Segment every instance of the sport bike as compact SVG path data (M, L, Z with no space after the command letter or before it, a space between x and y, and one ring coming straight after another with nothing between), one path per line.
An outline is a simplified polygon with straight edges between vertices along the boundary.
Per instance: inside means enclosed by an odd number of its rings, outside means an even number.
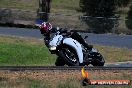
M61 33L58 28L55 33L53 33L50 39L49 43L49 47L48 47L52 54L56 54L58 57L55 63L56 66L64 66L65 64L69 66L82 66L92 64L94 66L104 66L105 61L103 57L96 49L91 46L88 48L84 46L79 41L80 34L76 32L77 33L72 32L74 33ZM85 39L89 36L85 36L85 37L84 40ZM80 38L82 39L84 38Z

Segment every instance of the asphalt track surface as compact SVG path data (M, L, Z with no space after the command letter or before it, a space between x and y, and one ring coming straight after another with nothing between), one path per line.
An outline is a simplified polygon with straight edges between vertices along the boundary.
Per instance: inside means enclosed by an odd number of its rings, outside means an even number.
M84 38L85 35L88 35L89 36L86 41L90 44L96 44L110 46L125 48L132 49L132 35L123 35L107 34L97 34L87 33L83 33L83 34L81 33ZM24 37L31 37L41 39L43 38L41 34L40 35L40 31L36 29L32 29L18 28L2 27L0 27L0 34L6 35L10 35ZM105 67L132 67L132 61L127 61L129 62L125 62L113 63L105 64Z
M132 49L132 35L124 35L108 34L96 34L88 33L84 33L82 34L81 32L82 36L86 36L85 35L89 36L86 41L90 44L96 44L109 46L118 47ZM39 30L33 29L17 28L1 27L0 28L0 34L11 35L25 37L27 37L40 38L38 39L43 38L42 35L41 35Z

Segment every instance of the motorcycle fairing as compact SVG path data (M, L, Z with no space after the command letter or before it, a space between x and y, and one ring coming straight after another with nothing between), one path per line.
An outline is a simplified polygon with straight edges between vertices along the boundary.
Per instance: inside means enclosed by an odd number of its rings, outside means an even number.
M70 46L76 50L79 60L80 63L83 63L83 54L81 44L77 41L71 38L66 38L63 40L63 44L69 45Z
M61 35L57 35L52 38L54 39L51 39L50 43L49 41L49 49L52 50L56 50L56 48L60 43L63 38L63 36Z

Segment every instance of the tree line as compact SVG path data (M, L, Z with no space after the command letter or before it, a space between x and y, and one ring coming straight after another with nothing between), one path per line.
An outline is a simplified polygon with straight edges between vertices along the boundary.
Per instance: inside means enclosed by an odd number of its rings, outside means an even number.
M80 0L80 4L81 10L84 14L84 16L91 16L86 19L88 20L84 20L89 27L90 27L93 32L102 33L106 32L110 32L115 31L115 29L118 25L119 24L119 20L120 14L117 14L117 9L121 7L126 7L131 4L131 0ZM126 20L126 24L129 29L132 29L132 4L131 7L128 13L127 19L129 20ZM101 18L96 18L96 17L100 17Z

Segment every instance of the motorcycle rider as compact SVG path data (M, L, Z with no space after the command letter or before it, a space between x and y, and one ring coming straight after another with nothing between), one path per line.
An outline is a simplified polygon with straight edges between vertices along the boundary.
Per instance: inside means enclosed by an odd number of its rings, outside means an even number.
M80 36L82 35L80 35L75 31L74 30L70 31L65 29L60 28L56 27L58 28L53 28L51 24L52 23L44 22L43 22L40 27L40 31L42 35L43 33L44 37L45 44L48 48L49 46L48 45L51 38L51 36L52 34L57 32L59 29L60 34L61 33L71 34L72 31L73 33L72 32L71 38L72 38L76 40L89 50L93 49L92 48L92 46L87 44L85 40Z

